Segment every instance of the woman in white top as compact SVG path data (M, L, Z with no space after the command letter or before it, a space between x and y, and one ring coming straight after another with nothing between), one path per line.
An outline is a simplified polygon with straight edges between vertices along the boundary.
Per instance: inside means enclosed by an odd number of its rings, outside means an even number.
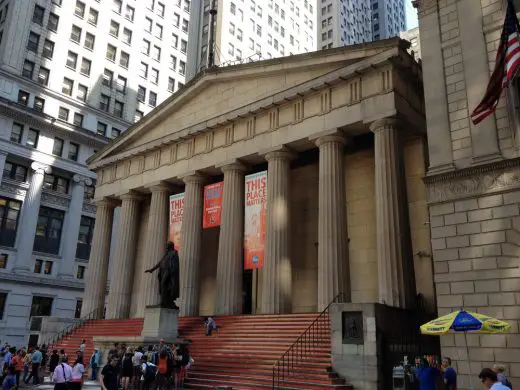
M70 390L81 390L83 381L83 375L85 371L85 368L83 364L83 359L82 357L78 357L72 368L72 380L70 384Z

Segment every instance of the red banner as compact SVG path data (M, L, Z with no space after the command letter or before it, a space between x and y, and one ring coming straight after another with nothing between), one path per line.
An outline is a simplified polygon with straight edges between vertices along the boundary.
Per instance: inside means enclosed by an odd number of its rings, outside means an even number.
M245 177L245 210L244 233L244 269L255 269L262 268L264 263L264 251L266 232L267 182L267 171L256 173Z
M203 228L206 229L215 227L220 226L224 183L220 182L214 184L208 185L204 187L204 199L203 222Z
M171 195L169 199L170 204L169 209L169 241L173 242L176 249L179 252L182 244L181 239L181 230L183 217L184 203L184 193L180 193L182 194Z

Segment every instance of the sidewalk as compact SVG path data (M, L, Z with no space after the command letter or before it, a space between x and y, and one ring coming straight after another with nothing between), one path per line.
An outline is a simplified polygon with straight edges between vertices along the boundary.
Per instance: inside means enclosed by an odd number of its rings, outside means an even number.
M54 384L50 383L50 378L46 377L45 379L45 383L40 385L34 386L36 385L29 385L21 384L20 388L28 389L32 389L51 390L54 388ZM85 381L82 387L82 390L99 390L102 388L101 387L98 381Z

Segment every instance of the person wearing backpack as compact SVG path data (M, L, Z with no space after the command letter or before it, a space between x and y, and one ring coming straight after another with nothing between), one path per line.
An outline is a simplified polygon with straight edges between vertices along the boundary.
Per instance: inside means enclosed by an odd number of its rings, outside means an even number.
M157 372L157 366L147 361L146 356L142 356L142 365L141 367L142 371L141 390L150 390L155 381Z

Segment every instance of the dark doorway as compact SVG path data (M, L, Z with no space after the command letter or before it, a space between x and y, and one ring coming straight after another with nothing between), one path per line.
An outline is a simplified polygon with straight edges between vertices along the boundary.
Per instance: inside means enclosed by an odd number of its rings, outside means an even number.
M31 334L29 337L28 344L28 348L31 348L37 346L38 344L39 339L39 335L37 334Z
M243 314L252 314L253 309L252 305L253 301L253 270L245 270L243 274Z

